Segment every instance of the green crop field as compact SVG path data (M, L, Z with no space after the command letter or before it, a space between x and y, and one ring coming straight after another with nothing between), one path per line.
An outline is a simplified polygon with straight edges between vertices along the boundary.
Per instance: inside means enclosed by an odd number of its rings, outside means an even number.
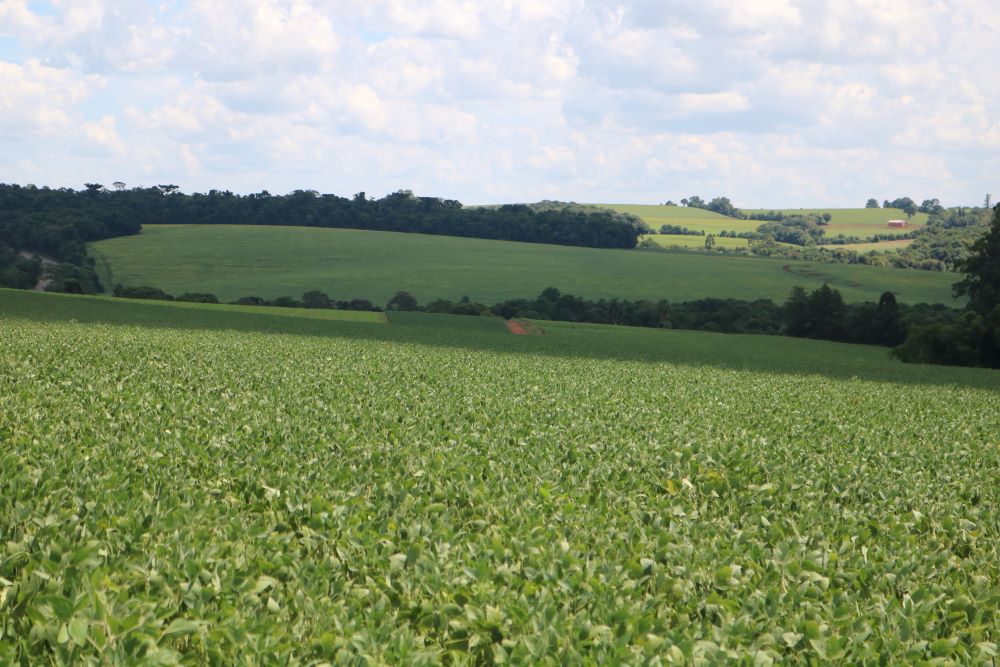
M808 209L774 209L789 214L820 214L828 212L832 215L831 225L835 224L856 225L876 228L885 226L888 220L893 219L907 220L906 215L901 209L865 208L848 208L844 209L832 208L828 209L818 208ZM908 221L910 225L919 226L925 225L929 215L925 213L917 213ZM745 213L761 213L770 211L772 209L745 209Z
M734 231L741 232L754 230L761 223L735 219L702 209L677 206L643 205L626 204L597 204L616 211L636 215L657 232L663 224L676 225L699 231L716 234L722 231Z
M825 227L827 237L840 234L865 238L877 233L897 235L922 227L927 223L928 213L917 213L909 221L906 229L888 228L888 220L907 220L906 214L901 209L874 209L858 208L856 209L782 209L785 214L821 214L828 211L832 216L830 224ZM765 210L747 210L746 213L765 212Z
M105 284L152 285L173 294L210 291L226 302L249 294L270 298L318 289L337 299L366 298L383 305L397 290L409 290L422 304L436 298L459 299L462 295L490 304L509 298L533 297L550 285L586 298L644 298L677 301L709 297L785 299L795 284L812 290L827 281L850 301L876 301L884 290L896 292L900 301L952 303L951 286L957 276L945 273L827 264L803 264L804 271L789 271L785 261L770 259L584 248L423 235L336 229L234 226L147 226L140 235L106 240L92 246L111 265L112 277Z
M900 239L896 240L890 240L871 243L843 244L840 245L830 244L822 246L831 249L837 249L852 250L861 253L866 253L873 250L880 252L888 252L904 248L912 244L913 239Z
M655 234L641 237L645 240L648 239L660 247L668 248L677 246L685 248L704 248L705 242L705 236L685 235L667 235ZM745 238L715 237L715 246L722 248L744 248L748 247L748 242Z
M657 231L662 224L672 224L716 234L722 231L748 232L756 229L763 221L741 220L724 216L702 209L673 206L615 204L600 204L617 211L631 213L639 217ZM909 228L901 230L887 227L889 219L906 219L905 213L898 209L858 209L774 209L790 215L797 214L820 214L828 212L832 215L830 224L825 227L826 235L832 237L840 234L865 238L877 233L898 235L925 225L928 217L926 213L917 213L909 222ZM773 209L743 209L747 214L768 212Z
M543 323L545 336L513 336L491 319L408 315L382 322L308 319L279 313L0 291L0 664L818 664L991 664L1000 625L1000 372L900 365L882 349L789 339Z

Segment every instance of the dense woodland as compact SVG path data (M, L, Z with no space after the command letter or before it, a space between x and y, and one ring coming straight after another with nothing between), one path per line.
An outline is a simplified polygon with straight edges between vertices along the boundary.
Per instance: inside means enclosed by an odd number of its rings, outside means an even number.
M48 290L87 293L103 291L94 269L94 260L87 256L87 243L108 238L140 233L141 223L130 209L104 198L101 192L91 189L83 191L59 190L0 184L0 287L31 288L37 283L44 271L51 281ZM37 254L44 255L49 266L43 268L43 261Z
M992 222L988 233L982 236L972 245L969 255L959 263L958 267L965 277L955 285L955 294L969 297L969 308L955 320L912 327L904 343L894 352L903 360L915 362L1000 368L1000 204L993 208Z
M537 205L514 204L495 207L465 207L459 201L417 196L403 190L379 199L369 199L361 192L350 198L301 190L282 196L265 192L241 196L227 191L185 194L172 185L142 188L108 190L99 184L87 184L83 191L0 184L0 286L27 287L35 284L41 271L40 263L18 256L18 252L40 253L67 266L62 268L52 291L102 291L86 252L85 243L140 232L142 225L169 224L213 224L303 226L403 232L602 248L634 248L643 227L637 217L602 209L547 202Z

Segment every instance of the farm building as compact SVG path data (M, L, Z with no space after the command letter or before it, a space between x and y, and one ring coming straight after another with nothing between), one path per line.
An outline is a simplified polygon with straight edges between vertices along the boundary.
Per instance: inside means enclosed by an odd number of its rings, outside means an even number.
M888 227L893 228L907 227L907 221L903 220L888 220Z

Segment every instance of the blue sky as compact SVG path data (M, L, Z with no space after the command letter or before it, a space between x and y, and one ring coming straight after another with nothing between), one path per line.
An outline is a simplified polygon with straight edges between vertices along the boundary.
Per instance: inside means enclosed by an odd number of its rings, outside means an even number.
M284 192L299 188L349 195L362 190L376 197L401 188L476 203L549 199L653 203L690 196L726 195L742 207L858 206L868 198L940 198L945 205L979 204L988 191L1000 196L1000 91L993 70L1000 59L1000 9L991 0L842 0L799 2L788 0L492 0L448 2L441 0L50 0L0 0L0 181L61 187L120 180L130 185L179 184L185 192L219 189Z

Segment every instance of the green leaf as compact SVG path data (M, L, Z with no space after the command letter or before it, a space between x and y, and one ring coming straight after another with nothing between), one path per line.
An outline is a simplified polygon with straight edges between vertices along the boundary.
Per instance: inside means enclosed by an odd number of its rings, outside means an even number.
M85 645L87 639L89 626L87 621L79 617L75 617L68 623L68 630L70 637L76 645L81 646Z
M958 642L957 638L942 638L931 643L930 648L932 655L939 657L945 657L951 655Z
M205 625L205 622L191 619L178 618L171 622L163 632L163 636L182 635L192 634L196 632Z
M278 583L278 581L272 577L264 575L258 577L252 590L253 594L258 594L268 589L275 587Z
M51 609L55 617L61 621L67 621L73 616L73 603L65 597L52 595L38 597L39 606L46 606Z

